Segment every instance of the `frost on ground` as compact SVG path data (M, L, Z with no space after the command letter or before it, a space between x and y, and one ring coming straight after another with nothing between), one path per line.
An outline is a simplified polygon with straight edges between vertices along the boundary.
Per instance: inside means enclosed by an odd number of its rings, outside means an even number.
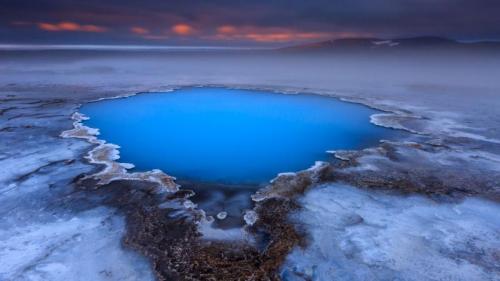
M304 249L296 248L288 257L282 269L283 280L454 280L497 280L500 276L500 205L486 200L469 198L457 203L439 203L420 196L404 196L365 190L338 184L324 184L313 189L300 200L303 209L292 216L292 220L301 228L310 234L310 244Z
M125 251L120 247L121 240L124 230L124 223L123 218L117 217L111 210L104 208L97 208L72 216L34 223L24 226L14 226L10 228L0 230L0 259L2 263L0 270L0 280L137 280L154 280L148 265L141 260L136 254Z
M81 174L89 172L94 168L81 161L81 155L91 146L84 141L64 139L58 137L61 131L69 128L68 118L76 106L71 101L55 97L47 97L43 99L33 98L27 93L20 98L1 98L0 107L0 274L0 280L83 280L154 280L149 263L141 256L122 247L121 242L125 232L125 218L112 208L104 207L99 203L100 199L89 196L74 186L72 181Z

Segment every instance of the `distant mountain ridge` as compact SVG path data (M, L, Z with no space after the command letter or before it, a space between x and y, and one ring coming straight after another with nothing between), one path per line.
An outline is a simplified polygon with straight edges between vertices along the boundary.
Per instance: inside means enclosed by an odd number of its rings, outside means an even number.
M318 51L341 50L370 49L397 49L420 48L435 48L444 47L467 48L487 48L500 49L500 42L496 41L465 42L461 42L451 39L441 37L427 36L420 37L416 37L393 39L367 38L352 38L336 39L281 48L279 50L292 51Z

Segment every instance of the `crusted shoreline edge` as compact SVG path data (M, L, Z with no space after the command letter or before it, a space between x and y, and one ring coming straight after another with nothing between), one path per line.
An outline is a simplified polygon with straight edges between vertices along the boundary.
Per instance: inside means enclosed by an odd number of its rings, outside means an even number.
M379 146L356 151L337 151L331 152L341 161L335 164L319 162L310 169L293 173L281 173L264 188L257 191L252 197L256 207L245 214L246 231L256 237L257 242L253 244L242 241L208 241L202 238L198 230L199 224L209 222L212 218L208 218L188 198L194 194L180 189L174 178L159 171L129 174L127 170L130 166L116 162L118 158L118 147L96 138L98 130L82 126L83 116L76 111L73 115L74 129L61 133L61 137L72 137L85 139L96 146L86 157L91 163L106 165L102 171L82 178L81 182L92 179L97 181L97 185L110 192L118 186L122 189L116 202L120 202L117 207L126 209L128 231L124 240L126 244L149 257L153 264L153 268L159 280L279 280L279 269L287 255L295 246L306 246L305 233L300 233L288 220L288 214L301 208L295 200L308 189L318 183L343 181L358 187L392 189L399 191L432 195L447 195L459 193L460 195L479 194L485 191L477 188L465 188L426 176L427 171L417 171L414 176L408 176L403 168L403 176L393 167L388 167L389 177L362 163L364 157L385 157L391 161L398 160L398 149L421 150L430 153L437 153L448 148L440 139L430 138L427 143L382 141ZM404 125L405 122L425 119L410 112L390 110L368 105L355 99L347 99L330 94L322 94L327 96L349 102L362 104L386 112L372 115L371 122L377 125L395 129L403 129L419 135L428 135L424 132L412 129ZM296 91L280 91L275 88L235 87L225 85L224 88L268 90L284 94L311 93L300 89ZM136 193L138 189L143 191L139 201L128 193ZM220 85L200 85L190 87L220 87ZM148 183L148 188L143 188L141 183ZM464 184L472 182L467 180Z
M133 164L115 162L119 159L119 146L96 138L99 134L98 129L87 127L81 123L89 118L79 112L75 112L72 116L74 128L61 133L61 137L66 138L78 138L83 139L96 146L83 157L90 163L97 165L104 165L103 169L97 173L85 176L82 180L92 178L97 180L97 186L105 185L117 180L137 180L157 183L159 187L157 193L166 192L177 192L180 186L175 183L175 178L168 175L157 169L151 171L130 173L126 170L133 167Z
M84 104L80 104L72 115L73 125L72 129L64 131L59 135L63 138L77 138L86 140L89 144L98 145L83 157L90 162L88 163L99 165L105 165L104 169L94 174L86 176L89 178L94 178L99 180L98 185L104 185L116 180L142 180L160 183L161 187L171 192L179 190L180 185L175 184L176 178L165 173L158 169L145 172L128 173L127 170L135 166L130 163L121 163L116 161L119 159L119 145L109 143L104 140L98 138L99 132L99 128L93 128L83 125L83 121L90 119L77 110ZM318 95L337 99L344 102L358 104L382 112L370 115L370 122L374 125L391 129L402 130L416 134L426 134L412 129L402 124L407 120L424 119L421 116L412 114L408 112L373 105L363 100L351 98L346 98L330 93L316 93L305 90L295 89L296 90L288 89L288 90L271 87L231 86L212 84L206 85L174 86L164 89L159 89L155 91L140 92L96 99L84 103L91 103L106 100L125 98L131 97L142 94L162 92L172 92L184 88L196 88L211 87L231 89L269 91L274 93L283 94L299 94ZM333 151L325 151L325 153L330 153L342 160L342 158Z

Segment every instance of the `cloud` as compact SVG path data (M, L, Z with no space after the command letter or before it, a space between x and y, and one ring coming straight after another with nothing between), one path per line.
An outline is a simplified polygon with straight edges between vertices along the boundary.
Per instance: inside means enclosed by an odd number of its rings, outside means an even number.
M220 40L232 40L249 41L265 43L275 43L296 41L317 40L323 40L335 38L356 37L362 35L358 33L344 33L322 32L304 31L288 28L270 28L255 26L248 26L238 27L231 25L224 25L218 27L216 30L216 34L212 36L207 36L207 39Z
M176 44L180 42L184 44L189 40L195 44L203 44L202 39L208 37L234 41L225 43L236 43L238 37L242 39L240 43L269 42L286 42L310 37L311 41L324 39L324 35L331 34L337 37L339 33L360 32L369 33L376 37L388 38L426 35L445 36L457 39L500 39L500 18L497 14L500 7L500 0L351 0L270 1L266 0L238 1L230 0L206 1L201 0L181 1L147 0L143 1L123 0L118 2L97 0L74 1L60 0L38 0L32 5L27 5L20 1L8 1L2 7L0 22L3 37L11 41L27 42L44 41L57 41L64 42L86 40L94 40L109 43L128 42L132 41L139 42L147 35L172 37L169 43ZM81 32L62 32L63 36L56 32L50 34L46 31L73 31L101 32L107 29L114 31L107 36L87 36ZM130 27L138 27L151 31L147 34L138 29L134 32Z
M222 34L232 34L236 32L236 27L235 27L231 25L222 25L224 26L219 26L217 29L217 33Z
M108 29L100 26L88 24L86 25L82 25L74 22L64 21L66 22L55 23L51 23L41 22L37 24L38 28L45 31L54 32L66 31L75 32L104 32Z
M244 38L258 42L287 42L294 41L315 40L321 40L330 39L334 37L331 33L323 32L308 32L286 31L281 32L259 33L250 33L239 36L240 38Z
M134 26L130 28L130 32L144 39L149 40L164 40L169 38L168 32L158 33L153 32L149 29L142 27L138 26Z
M131 28L130 27L130 31L135 34L141 35L145 35L150 33L151 32L147 29L142 27L135 26Z
M172 26L171 30L176 34L178 35L185 36L193 34L195 31L193 27L187 24L177 24L173 26Z

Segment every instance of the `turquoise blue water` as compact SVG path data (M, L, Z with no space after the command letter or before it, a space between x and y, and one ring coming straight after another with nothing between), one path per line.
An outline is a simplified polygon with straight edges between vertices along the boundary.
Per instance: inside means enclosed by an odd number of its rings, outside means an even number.
M84 124L101 130L100 138L120 146L121 162L133 163L138 170L160 169L169 174L185 180L242 184L257 184L266 182L275 177L277 173L302 170L312 166L316 160L328 160L327 150L363 148L375 144L392 131L369 124L369 116L377 111L366 107L316 95L288 95L257 91L216 88L187 88L165 93L149 93L126 98L101 101L84 105L80 111L91 118Z

